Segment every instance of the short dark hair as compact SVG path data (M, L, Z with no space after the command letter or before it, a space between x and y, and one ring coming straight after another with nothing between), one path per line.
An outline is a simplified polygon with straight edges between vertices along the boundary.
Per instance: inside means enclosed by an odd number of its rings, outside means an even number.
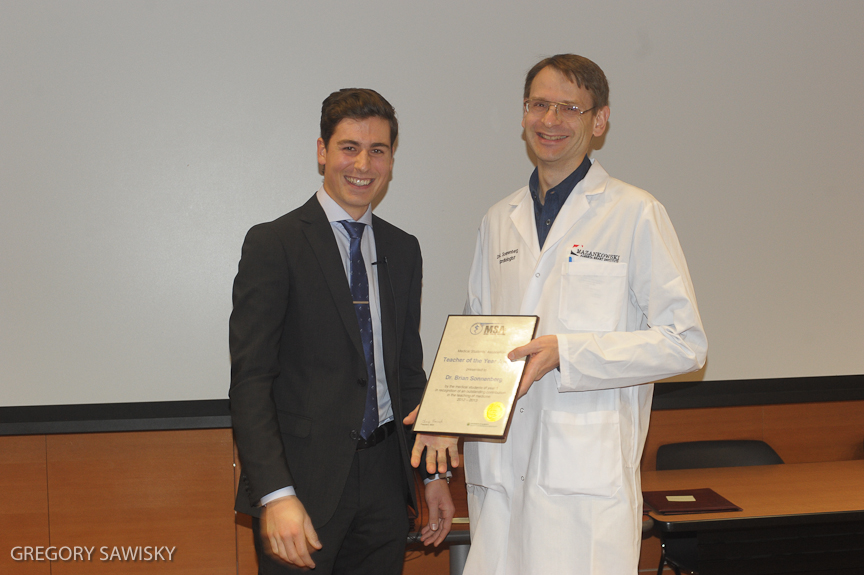
M598 109L609 105L609 89L606 77L601 68L594 62L584 57L572 54L560 54L543 59L539 62L527 73L524 88L524 100L529 98L532 83L537 74L546 67L553 67L569 78L580 87L588 91L592 96L594 109Z
M398 123L393 106L376 91L370 89L348 88L331 93L322 103L320 126L320 135L326 147L340 121L347 118L358 120L374 117L379 117L389 122L390 127L391 147L394 146L398 133Z

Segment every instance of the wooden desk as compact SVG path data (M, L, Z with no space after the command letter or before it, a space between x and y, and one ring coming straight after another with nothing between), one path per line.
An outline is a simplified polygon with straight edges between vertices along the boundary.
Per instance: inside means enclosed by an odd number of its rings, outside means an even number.
M720 573L748 574L789 573L864 573L864 460L744 467L642 472L642 491L685 489L709 487L739 506L744 511L687 515L662 515L651 511L657 529L669 537L695 537L697 541L699 571L701 575Z

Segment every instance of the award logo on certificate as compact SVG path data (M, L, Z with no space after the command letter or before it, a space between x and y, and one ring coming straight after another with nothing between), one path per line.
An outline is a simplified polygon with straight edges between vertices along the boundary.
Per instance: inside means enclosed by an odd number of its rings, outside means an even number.
M501 438L506 434L519 384L525 365L525 360L510 361L507 357L508 352L533 340L538 320L538 316L466 316L450 315L447 321L413 429L423 433Z

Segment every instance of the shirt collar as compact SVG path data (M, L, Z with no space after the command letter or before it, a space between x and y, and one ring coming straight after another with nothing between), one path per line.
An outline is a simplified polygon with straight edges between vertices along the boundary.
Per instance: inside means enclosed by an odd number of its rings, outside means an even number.
M353 218L340 206L329 195L322 185L317 192L316 196L330 223L346 220L353 221ZM356 221L372 226L372 207L370 205L362 216Z
M585 176L592 165L587 153L581 163L576 169L559 184L546 191L546 198L553 191L559 198L559 205L562 205L572 191L576 186ZM535 205L539 205L539 173L536 167L529 179L529 189Z

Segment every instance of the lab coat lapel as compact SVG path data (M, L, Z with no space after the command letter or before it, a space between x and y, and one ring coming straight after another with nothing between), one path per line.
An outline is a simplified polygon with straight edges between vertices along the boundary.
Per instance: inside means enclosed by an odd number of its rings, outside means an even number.
M520 308L520 314L535 314L540 305L546 278L554 272L556 259L558 254L557 245L573 228L577 223L590 209L589 197L604 192L608 176L599 164L594 163L585 178L573 189L552 226L542 249L532 262L533 269L530 274L545 278L538 282L530 282L524 292ZM536 238L536 225L533 214L533 202L528 194L528 203L530 227L534 232L534 245L538 246L539 242Z
M525 244L528 248L528 252L526 255L530 256L531 265L535 264L539 257L540 252L534 215L533 201L527 187L525 187L521 199L518 195L511 202L513 209L510 215L510 218L515 228Z
M540 257L553 250L556 245L586 213L590 206L588 197L604 192L608 176L599 163L594 162L585 177L577 184L568 197L558 216L554 222L545 241Z

